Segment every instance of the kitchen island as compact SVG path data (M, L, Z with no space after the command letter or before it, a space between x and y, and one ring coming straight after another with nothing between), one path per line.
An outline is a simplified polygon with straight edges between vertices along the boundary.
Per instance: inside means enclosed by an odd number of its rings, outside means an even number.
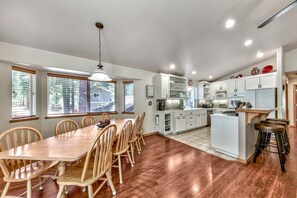
M254 129L254 124L266 119L270 113L278 109L258 109L252 108L250 109L242 108L237 110L238 115L234 114L223 114L225 113L213 114L211 117L212 121L211 130L211 146L217 151L230 156L237 158L239 162L248 163L249 159L253 156L254 152L254 145L256 142L258 133Z

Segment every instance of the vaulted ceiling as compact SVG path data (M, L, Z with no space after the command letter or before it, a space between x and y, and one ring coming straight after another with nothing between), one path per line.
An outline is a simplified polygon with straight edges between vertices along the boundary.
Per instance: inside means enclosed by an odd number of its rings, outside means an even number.
M78 0L53 0L49 1L43 0L0 0L0 41L12 43L95 60L98 56L98 31L94 25L97 20L104 24L103 37L103 61L115 64L157 72L172 73L189 76L195 79L206 79L210 75L218 78L275 55L275 49L280 46L284 46L288 49L297 47L297 27L296 23L297 15L297 8L292 10L262 29L256 29L260 24L291 2L293 0L250 0L246 1L234 0L129 0L90 0L86 1ZM235 20L235 27L226 30L224 26L226 20L231 18ZM243 42L247 39L253 39L253 44L246 48ZM256 58L257 51L262 51L265 55L261 58ZM173 72L169 68L169 64L175 64L176 68ZM195 70L198 74L190 75Z

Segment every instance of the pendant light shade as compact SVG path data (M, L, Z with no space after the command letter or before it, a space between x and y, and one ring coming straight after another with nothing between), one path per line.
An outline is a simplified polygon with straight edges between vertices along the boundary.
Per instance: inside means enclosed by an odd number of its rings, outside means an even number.
M98 63L97 68L93 73L88 79L90 80L97 81L110 81L113 79L109 78L109 77L103 69L103 66L101 62L101 29L103 29L103 27L104 27L102 23L98 22L95 24L96 26L99 30L99 65Z

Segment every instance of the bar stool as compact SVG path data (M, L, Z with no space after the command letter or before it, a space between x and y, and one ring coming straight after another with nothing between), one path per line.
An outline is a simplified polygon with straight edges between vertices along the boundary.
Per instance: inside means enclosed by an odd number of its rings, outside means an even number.
M272 134L274 134L276 140L276 144L277 152L269 151L266 150L268 152L276 153L278 154L282 172L285 172L285 159L286 161L283 136L285 129L285 127L281 125L262 123L257 123L253 126L256 128L254 129L259 131L258 134L257 142L255 146L255 151L253 161L253 163L257 163L256 162L257 157L261 154L262 150L265 150L265 149L269 143L268 138Z
M288 136L287 131L287 127L288 127L287 123L282 121L267 120L263 120L261 121L260 122L260 123L273 124L275 124L280 125L285 127L284 138L283 136L284 144L286 153L287 155L290 151L290 145Z

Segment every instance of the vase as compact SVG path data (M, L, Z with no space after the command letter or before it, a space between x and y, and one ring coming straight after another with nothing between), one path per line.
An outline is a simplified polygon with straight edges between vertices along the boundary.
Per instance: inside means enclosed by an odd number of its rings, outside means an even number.
M261 70L256 67L254 67L251 71L252 76L253 75L255 75L259 74L260 71Z

